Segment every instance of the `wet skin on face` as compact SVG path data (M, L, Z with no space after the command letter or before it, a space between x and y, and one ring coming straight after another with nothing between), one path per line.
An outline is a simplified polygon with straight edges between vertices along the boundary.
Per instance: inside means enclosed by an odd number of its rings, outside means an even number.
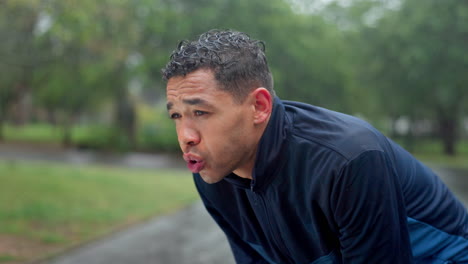
M233 96L228 92L220 89L218 83L210 70L200 69L184 76L177 76L170 79L167 84L167 107L170 118L175 121L179 144L189 169L194 173L199 173L206 183L216 183L232 172L247 178L251 177L251 173L255 157L257 145L262 132L256 120L258 116L254 95L250 95L241 103L235 101Z

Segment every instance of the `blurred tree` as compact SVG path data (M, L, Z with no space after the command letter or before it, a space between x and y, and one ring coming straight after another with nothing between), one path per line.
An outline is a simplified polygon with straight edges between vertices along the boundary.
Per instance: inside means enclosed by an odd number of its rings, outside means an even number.
M468 102L468 90L466 86L468 82L467 68L468 64L468 54L466 50L468 43L468 3L452 0L442 2L433 0L423 1L407 0L402 2L401 7L389 12L372 27L365 31L365 36L368 43L370 64L374 82L381 96L381 101L392 115L407 115L414 119L424 117L431 118L438 123L440 140L443 142L445 154L454 155L457 136L463 108Z
M302 101L337 110L348 112L352 111L349 99L353 88L350 77L351 71L350 59L351 50L346 46L345 35L334 25L325 21L317 15L310 14L298 16L296 21L290 21L287 27L279 28L276 33L281 41L277 43L270 55L273 63L279 93L289 99Z
M334 24L342 35L340 39L336 39L340 44L342 52L338 54L343 65L341 68L347 80L344 84L348 105L352 112L361 114L367 118L374 120L376 125L388 113L387 109L382 108L381 97L375 91L375 86L370 80L368 68L370 67L368 50L371 45L366 35L366 30L373 24L374 20L388 12L388 1L384 0L363 0L341 1L337 0L323 3L320 9L316 10L325 20Z
M327 4L299 0L293 1L306 7L310 3L312 9L291 8L290 0L234 0L106 0L100 1L82 0L9 0L0 2L0 35L5 41L0 42L1 70L6 73L0 76L0 124L8 105L25 90L33 92L35 102L48 110L64 128L64 144L70 141L70 126L81 113L95 113L103 103L114 104L115 138L130 146L135 142L137 118L134 112L133 96L143 96L149 100L163 100L165 96L160 70L168 60L169 54L181 39L193 37L212 28L231 28L249 33L252 37L264 40L277 91L284 99L300 100L345 112L362 113L366 116L382 113L395 118L404 115L416 118L433 118L438 120L448 153L452 147L460 110L466 103L466 77L462 77L466 67L466 4L450 0L442 4L432 0L421 3L414 0L398 1L370 0L332 1ZM158 91L147 98L148 90Z
M324 106L345 111L351 111L349 101L349 90L352 86L352 77L349 73L351 68L348 53L350 49L336 25L327 22L320 16L316 14L298 14L293 11L288 1L282 0L263 1L259 0L241 0L237 1L219 0L199 0L195 1L179 0L176 6L180 7L180 17L184 17L181 23L187 25L179 31L187 35L182 37L190 37L213 28L229 28L246 32L254 38L263 40L266 44L266 51L275 80L275 89L280 96L286 99L297 99Z
M70 130L74 118L85 111L103 102L107 98L114 97L115 109L116 140L120 139L121 135L125 135L125 144L132 144L135 140L135 121L127 116L133 116L133 108L127 92L128 80L127 67L128 59L136 49L135 44L139 37L137 22L134 10L133 1L69 1L56 1L43 10L53 21L51 29L42 36L48 44L56 61L41 69L38 79L47 79L47 82L38 82L39 89L36 94L36 98L39 104L60 115L60 122L64 129L63 144L68 145L71 139Z
M40 65L42 60L35 39L35 33L38 16L37 8L39 1L21 1L5 0L0 3L0 73L0 140L3 137L2 128L6 118L7 110L14 104L18 104L23 99L25 95L31 92L33 73Z

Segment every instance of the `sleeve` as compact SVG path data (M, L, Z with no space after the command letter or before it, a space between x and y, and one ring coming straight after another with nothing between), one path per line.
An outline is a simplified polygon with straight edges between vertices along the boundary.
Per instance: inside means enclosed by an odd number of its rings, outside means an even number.
M212 205L203 192L203 188L200 188L199 184L205 184L203 183L198 183L195 176L195 184L202 200L208 212L218 225L222 229L226 236L230 246L235 259L236 263L241 264L267 264L269 263L255 250L251 246L241 239L237 233L225 219L219 211Z
M341 172L333 188L331 200L334 217L339 229L339 239L342 253L343 263L397 263L401 264L412 263L412 253L407 225L405 205L401 187L394 169L384 153L380 151L367 151L348 163Z

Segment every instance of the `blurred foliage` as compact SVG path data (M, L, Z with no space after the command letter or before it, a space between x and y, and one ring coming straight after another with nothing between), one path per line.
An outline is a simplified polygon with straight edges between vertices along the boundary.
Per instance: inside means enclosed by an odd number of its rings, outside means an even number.
M388 11L385 16L372 27L365 28L362 32L369 68L370 75L373 85L380 94L380 101L386 114L396 116L407 115L413 120L425 118L431 119L436 122L439 129L438 133L444 144L444 151L448 154L455 154L455 143L460 129L461 119L468 109L468 51L468 2L450 0L441 2L434 0L422 1L408 0L403 2L398 9Z
M2 0L0 6L0 139L3 134L2 125L6 119L15 124L23 124L35 118L61 128L61 142L66 145L100 148L111 145L118 149L171 150L177 148L176 137L163 111L153 110L154 106L164 101L164 85L159 74L179 40L192 38L212 28L230 28L247 32L253 37L265 41L270 65L275 78L275 89L282 99L298 100L375 120L389 119L393 121L405 115L412 120L429 119L434 123L446 153L454 155L462 119L468 112L467 78L468 52L468 3L463 1L369 0L336 1L276 0L170 0L105 0L101 1L81 0ZM77 126L101 127L91 136L74 136ZM41 111L41 117L24 117L27 110L35 115Z
M168 151L173 152L179 150L179 146L177 142L177 136L175 130L175 126L172 120L170 120L166 109L162 107L156 108L152 108L142 104L138 109L139 123L138 125L139 129L138 144L143 151L149 151L153 149L157 149L161 151Z
M152 107L146 104L139 104L136 110L138 122L137 127L137 143L139 151L150 152L155 150L167 152L176 152L179 148L174 123L168 117L165 106ZM131 150L129 141L124 135L117 133L115 129L111 126L103 124L86 124L82 125L73 125L70 129L72 136L69 142L78 149L92 149L122 152ZM58 144L63 136L64 131L51 124L38 123L33 123L25 125L19 126L6 125L4 131L4 137L6 141L19 142L23 141L39 143Z

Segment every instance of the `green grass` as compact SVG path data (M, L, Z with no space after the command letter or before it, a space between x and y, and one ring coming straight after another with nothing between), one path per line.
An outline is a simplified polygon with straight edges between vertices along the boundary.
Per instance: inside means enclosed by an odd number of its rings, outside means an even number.
M429 165L441 166L444 167L464 169L468 169L468 155L466 154L459 154L456 156L449 156L440 154L422 153L415 153L415 156L421 161Z
M6 124L3 131L5 140L10 141L19 141L34 142L47 143L60 142L62 135L62 131L57 127L52 126L47 124L29 124L21 126L14 126Z
M172 152L179 151L179 146L176 135L174 122L168 118L167 112L165 104L154 105L136 104L136 124L135 147L120 129L108 122L93 121L84 123L76 123L71 127L70 136L70 143L73 147L110 151L159 151ZM11 123L5 123L3 130L4 140L12 142L51 144L59 145L63 142L64 133L63 128L59 125L55 126L44 122L40 123L35 122L19 125L15 125Z
M6 141L38 143L50 143L61 144L63 138L64 132L61 127L43 123L36 123L34 124L27 124L19 126L5 125L4 136ZM71 130L71 143L75 145L84 145L93 148L110 148L116 144L116 129L105 125L74 125Z
M4 255L0 254L0 263L8 262L16 260L18 260L18 258L14 256L8 255Z
M141 122L137 127L136 150L149 151L178 151L179 147L173 122L165 115L160 114L145 123ZM71 144L78 147L85 148L104 150L124 151L129 149L129 143L124 135L118 133L117 129L108 125L91 124L87 125L76 125L71 128ZM4 128L4 137L5 141L16 142L53 144L60 145L63 137L63 131L60 127L42 123L43 124L39 124L27 124L19 126L14 126L10 124L6 124Z
M150 170L95 166L91 167L75 166L51 163L0 161L0 234L6 234L64 247L96 237L115 229L184 207L197 199L197 195L191 178L188 172L181 170Z
M411 148L406 148L409 150L420 160L425 163L432 165L455 168L468 169L468 140L463 140L459 141L456 147L456 156L450 156L443 154L443 146L440 141L432 140L417 140Z

